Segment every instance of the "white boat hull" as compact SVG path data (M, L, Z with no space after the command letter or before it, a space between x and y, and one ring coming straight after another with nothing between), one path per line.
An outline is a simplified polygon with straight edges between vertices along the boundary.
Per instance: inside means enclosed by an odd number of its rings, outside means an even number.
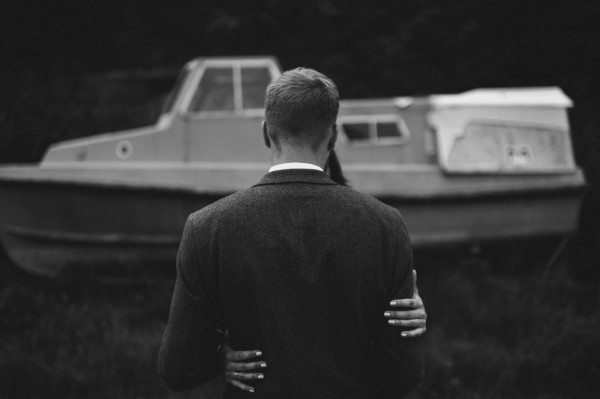
M173 267L183 226L189 214L231 193L257 182L265 170L264 165L212 169L200 164L195 167L156 166L144 170L133 168L110 174L104 169L69 170L63 169L16 168L2 170L0 174L0 219L2 243L11 259L22 268L38 275L55 276L65 268L144 268L158 265ZM348 176L356 189L366 192L399 209L405 218L415 248L482 242L503 239L568 234L576 230L583 177L576 174L561 176L527 176L498 178L481 176L448 177L435 168L409 168L403 171L397 169L349 167Z

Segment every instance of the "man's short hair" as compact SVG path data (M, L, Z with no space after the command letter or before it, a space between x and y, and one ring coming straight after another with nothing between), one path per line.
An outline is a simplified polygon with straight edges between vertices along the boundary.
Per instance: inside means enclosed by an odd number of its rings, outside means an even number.
M339 106L339 92L334 82L325 75L315 70L307 68L297 68L285 72L279 77L272 81L266 90L265 107L265 118L267 125L284 130L293 134L304 132L322 131L328 129L336 123Z

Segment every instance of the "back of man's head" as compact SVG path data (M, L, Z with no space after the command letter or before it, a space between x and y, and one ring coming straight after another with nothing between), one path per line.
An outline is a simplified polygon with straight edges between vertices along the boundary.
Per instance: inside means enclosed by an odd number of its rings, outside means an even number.
M339 92L333 81L323 74L312 69L304 68L298 68L285 72L271 83L266 90L265 109L265 120L267 125L276 131L281 131L294 136L313 136L323 132L332 127L336 122L339 106Z

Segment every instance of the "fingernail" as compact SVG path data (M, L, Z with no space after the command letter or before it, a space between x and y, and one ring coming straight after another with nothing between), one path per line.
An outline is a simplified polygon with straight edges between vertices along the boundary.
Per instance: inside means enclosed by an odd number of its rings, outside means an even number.
M391 313L389 312L385 312L384 315L386 317L390 317L391 315Z
M267 365L266 363L262 363L261 362L260 367L264 368L268 366Z
M390 304L392 306L396 306L397 302L395 301L391 301Z
M254 393L254 388L249 388L249 392Z
M258 379L264 379L264 375L263 374L259 374L258 377Z
M262 352L260 351L258 351L254 354L257 356L262 356Z
M406 337L407 335L407 333L403 332L401 334L402 337Z
M388 323L392 325L396 323L396 320L388 320Z

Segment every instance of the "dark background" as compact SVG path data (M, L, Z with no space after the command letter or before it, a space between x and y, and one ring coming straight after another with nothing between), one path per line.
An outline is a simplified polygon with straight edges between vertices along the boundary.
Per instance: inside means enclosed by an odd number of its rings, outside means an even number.
M523 0L457 0L301 1L279 0L235 1L184 0L180 1L86 0L64 0L59 3L5 0L0 15L0 162L38 161L50 142L112 129L150 123L156 118L158 97L168 90L178 69L187 61L198 56L225 55L275 55L285 70L299 66L313 67L332 77L339 87L343 98L351 98L453 93L480 87L559 86L574 100L575 107L572 113L573 136L578 163L583 165L590 180L597 181L600 167L600 74L600 4L594 0L580 0L556 2Z
M598 182L600 178L600 4L597 0L551 1L448 0L312 1L261 0L251 1L64 0L59 2L5 0L0 9L0 163L38 162L50 142L151 124L156 120L162 102L183 63L195 57L219 55L276 55L284 69L304 66L319 69L337 82L343 99L455 93L481 87L558 86L575 102L570 116L576 160L583 168L590 187L585 194L580 229L555 262L548 262L554 247L542 247L540 253L518 251L509 243L502 244L496 252L454 256L416 254L420 288L429 312L426 381L419 397L443 398L522 397L596 397L600 391L600 317L598 303L600 228ZM81 274L50 281L25 275L0 256L0 398L39 397L165 397L169 394L156 375L155 358L168 311L173 275L136 280L133 284L110 284Z

